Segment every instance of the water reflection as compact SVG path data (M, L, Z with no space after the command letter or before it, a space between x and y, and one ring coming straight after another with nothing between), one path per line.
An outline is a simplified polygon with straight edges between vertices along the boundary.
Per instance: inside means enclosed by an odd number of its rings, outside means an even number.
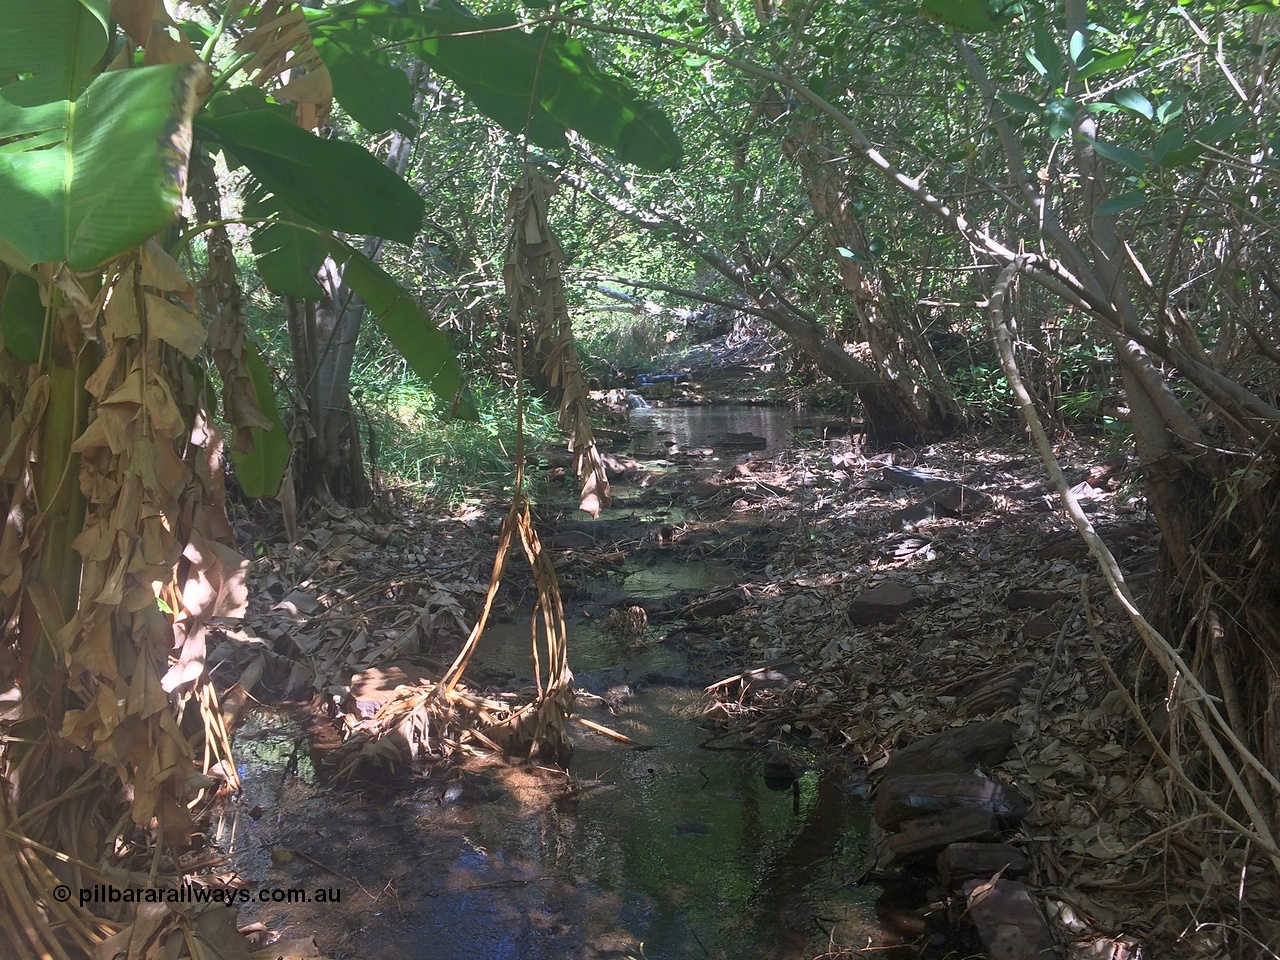
M794 433L795 413L791 408L736 404L710 406L646 408L631 410L630 425L635 433L631 448L635 455L663 455L668 448L667 441L673 440L680 449L713 447L729 433L748 433L766 439L768 451L775 452L786 447L791 441Z

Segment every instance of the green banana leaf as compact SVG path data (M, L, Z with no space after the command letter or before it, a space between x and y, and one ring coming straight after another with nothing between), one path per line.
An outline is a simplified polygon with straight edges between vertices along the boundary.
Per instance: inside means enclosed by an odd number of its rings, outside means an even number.
M196 85L205 67L185 64L156 66L106 73L96 78L75 101L57 101L24 108L0 99L0 244L0 259L25 272L39 262L68 262L73 269L88 270L135 246L171 223L181 209Z
M329 230L370 235L412 244L426 208L423 200L405 181L357 144L320 138L301 129L277 113L265 110L246 110L219 116L201 116L196 123L197 136L219 144L229 155L229 164L242 164L287 207Z
M277 203L279 199L257 189L246 198L245 215L267 221L253 230L250 238L261 278L273 294L318 300L324 294L315 276L328 256L344 267L344 279L353 291L363 299L383 331L409 365L434 393L454 406L456 417L474 418L474 401L461 393L462 373L448 338L435 325L430 316L420 308L415 298L373 261L342 240Z
M328 29L312 28L316 48L329 71L332 80L334 97L355 121L367 130L379 132L394 129L411 135L415 128L413 96L408 77L404 71L392 65L386 53L377 48L375 38L347 23L338 23Z
M290 442L275 402L270 373L254 344L246 342L246 366L259 408L272 425L270 431L249 427L253 440L252 448L246 452L229 450L236 469L236 478L246 496L254 498L275 496L279 489L291 452Z
M614 151L620 160L656 172L680 166L682 146L665 112L643 102L631 86L605 72L580 43L543 26L526 32L510 12L476 17L460 4L442 0L430 9L410 0L393 6L380 0L359 0L326 11L333 26L318 21L315 28L321 33L347 22L418 54L439 73L453 81L483 113L514 134L527 131L531 141L550 150L564 146L566 129L573 129L600 146Z
M0 95L11 104L27 107L64 100L76 100L89 84L108 45L109 0L0 0Z

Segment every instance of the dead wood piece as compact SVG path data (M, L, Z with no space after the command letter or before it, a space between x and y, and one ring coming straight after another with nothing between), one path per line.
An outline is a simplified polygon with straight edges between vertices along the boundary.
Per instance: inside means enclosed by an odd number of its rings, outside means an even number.
M1047 922L1039 906L1025 885L1016 881L1001 879L990 883L971 882L965 885L969 903L968 915L976 928L991 960L1049 960L1058 956Z
M993 503L991 497L971 487L956 483L935 481L925 484L928 495L923 504L932 504L947 510L951 516L966 517L989 510Z
M912 774L949 772L954 773L968 773L978 766L989 766L1000 762L1012 747L1014 740L1014 727L1007 722L993 720L970 723L922 738L893 754L882 770L883 779Z
M931 859L950 844L969 841L991 842L998 839L1000 828L996 817L988 810L974 806L964 806L901 822L897 833L888 836L876 867L878 873Z
M1030 589L1018 589L1010 592L1007 596L1005 602L1006 607L1011 610L1029 609L1046 610L1051 608L1061 601L1069 598L1070 594L1059 591L1049 591Z
M737 587L731 590L703 597L690 603L677 614L681 617L694 620L711 619L735 612L748 602L750 596L744 588Z
M847 608L846 615L851 624L863 626L891 622L921 604L921 599L912 587L896 581L886 581L867 590L854 599Z
M1007 843L964 842L951 844L938 855L937 862L938 877L944 887L955 890L972 880L987 880L999 872L1004 879L1014 879L1026 876L1030 870L1030 860L1024 852Z
M1016 792L995 781L972 775L946 773L898 776L881 782L877 791L874 814L877 823L887 830L897 829L906 821L960 807L974 807L986 810L1005 830L1017 826L1028 813L1028 805Z
M748 432L737 433L728 431L715 445L719 447L730 448L742 450L762 450L767 448L768 444L767 439Z
M573 719L587 728L617 741L634 747L639 750L649 750L651 746L640 743L613 729L578 715L573 715Z
M891 517L891 527L896 530L909 531L914 530L917 525L926 521L948 516L949 515L936 504L930 503L922 503L895 511Z
M1027 684L1036 673L1035 665L1024 664L1011 670L1003 670L1000 675L980 685L965 696L955 707L956 716L988 715L998 713L1018 703Z

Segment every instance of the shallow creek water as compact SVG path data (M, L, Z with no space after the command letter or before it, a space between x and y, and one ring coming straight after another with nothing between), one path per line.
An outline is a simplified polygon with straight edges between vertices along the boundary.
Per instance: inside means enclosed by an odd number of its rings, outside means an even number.
M314 935L327 955L347 960L604 958L801 960L825 953L833 942L856 949L893 940L887 929L901 918L878 888L853 884L865 864L868 812L865 775L815 767L783 791L769 788L758 751L705 748L708 735L697 723L702 687L719 675L659 641L628 652L622 639L578 620L570 633L571 661L582 696L577 711L649 747L640 751L574 724L571 776L527 764L473 759L448 779L422 778L397 787L331 786L318 782L307 758L303 734L287 716L259 712L235 738L244 791L216 829L250 889L336 887L341 904L261 905L242 913L290 937ZM734 583L738 572L724 562L686 564L674 559L628 570L620 592L636 599ZM531 677L528 620L491 626L476 655L481 673L520 680ZM790 412L748 408L751 422L689 410L700 430L754 432L781 444L790 428ZM662 410L667 425L676 426L675 410ZM693 432L680 443L707 442Z

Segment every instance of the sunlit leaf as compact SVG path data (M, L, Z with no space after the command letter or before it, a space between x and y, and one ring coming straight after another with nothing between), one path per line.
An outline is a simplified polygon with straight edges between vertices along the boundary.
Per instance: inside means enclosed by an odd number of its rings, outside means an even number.
M524 30L514 15L502 12L477 18L457 3L441 2L434 8L399 11L371 0L363 0L336 9L340 15L357 16L365 26L392 41L409 46L434 68L457 85L483 113L512 133L527 133L532 141L551 150L565 145L565 130L572 129L601 146L613 150L621 160L654 171L675 168L680 162L683 149L665 112L643 102L631 86L603 70L579 41L546 27Z
M224 116L203 118L197 122L197 133L222 145L286 206L329 229L413 243L425 209L424 201L406 182L361 146L346 141L323 139L301 129L282 116L262 110L247 110Z
M109 0L39 0L35 2L6 2L0 17L0 95L11 104L28 107L58 101L74 101L82 94L94 76L93 68L106 51L108 42Z
M1080 67L1077 73L1077 78L1083 80L1109 71L1122 69L1130 64L1136 56L1136 50L1132 47L1096 57Z
M1025 13L1021 0L923 0L922 13L927 18L966 32L981 32L1000 28Z
M194 87L205 68L201 65L166 65L105 73L95 79L76 102L58 101L24 109L0 99L0 206L0 257L24 270L35 263L66 261L75 269L91 269L148 238L175 220L183 199L191 117L196 104Z
M1145 95L1133 88L1121 88L1111 92L1111 99L1123 109L1146 119L1152 119L1154 115L1153 107Z

